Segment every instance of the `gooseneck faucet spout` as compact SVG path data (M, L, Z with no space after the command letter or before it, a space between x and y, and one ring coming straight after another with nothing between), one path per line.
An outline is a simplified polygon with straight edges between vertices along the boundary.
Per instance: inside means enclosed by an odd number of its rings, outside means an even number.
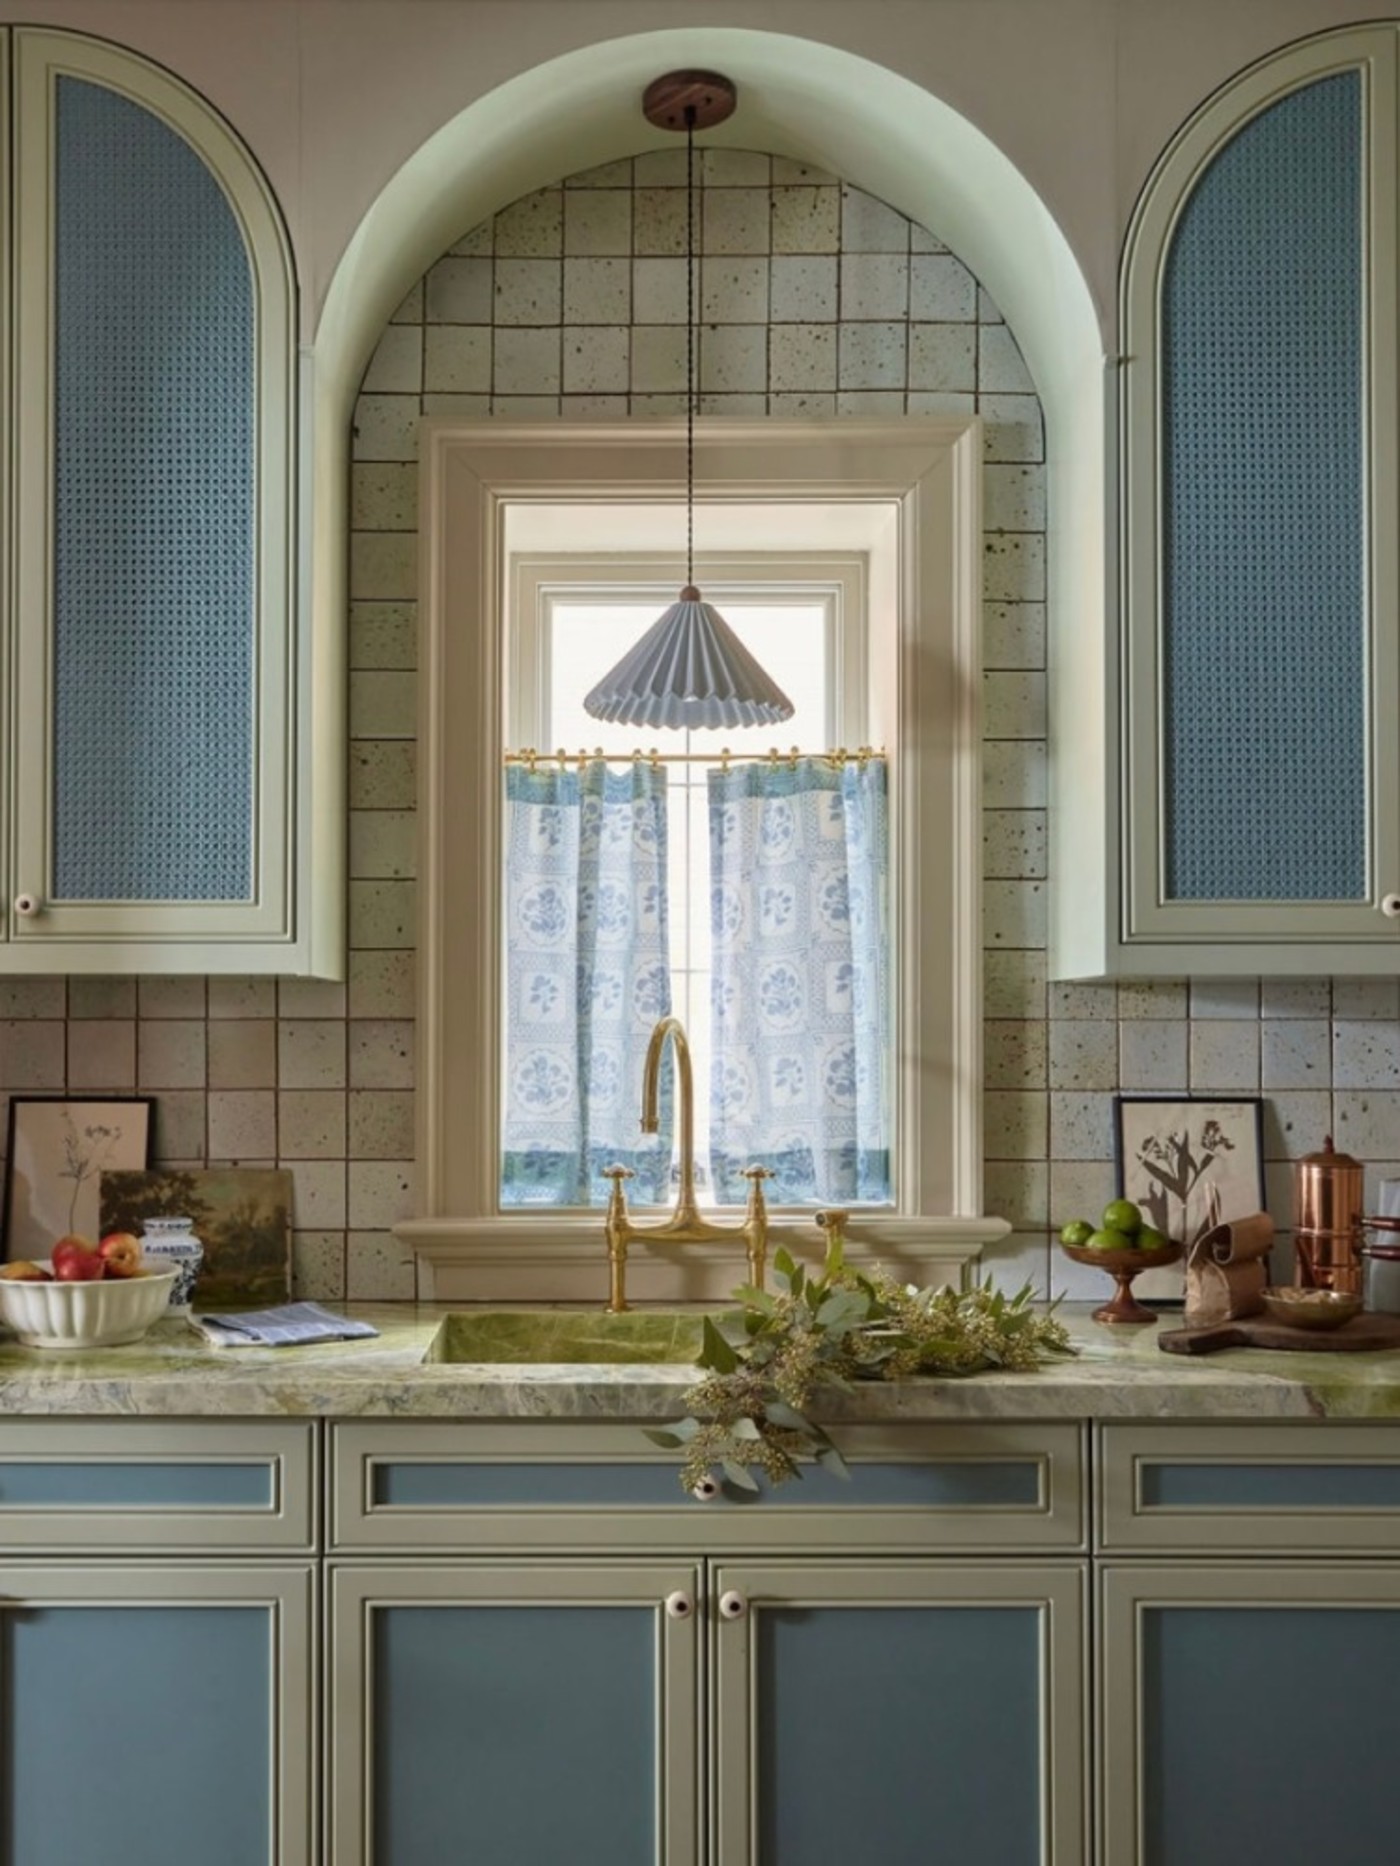
M625 1278L628 1245L634 1238L651 1237L673 1241L698 1241L741 1236L748 1254L750 1284L763 1287L767 1248L767 1213L762 1183L771 1176L770 1168L751 1166L744 1170L750 1186L744 1217L738 1225L722 1225L702 1218L696 1199L694 1153L694 1085L691 1052L681 1019L669 1014L659 1020L652 1031L644 1061L640 1130L648 1134L659 1133L660 1069L668 1037L675 1051L679 1101L679 1188L675 1209L666 1220L640 1226L633 1221L627 1207L624 1181L634 1174L621 1165L603 1169L612 1186L604 1224L611 1273L608 1309L616 1314L627 1309Z
M661 1065L667 1037L672 1040L675 1055L679 1098L680 1133L679 1186L677 1205L670 1224L701 1223L695 1194L694 1143L694 1092L693 1069L689 1043L681 1020L672 1014L658 1020L651 1034L644 1062L640 1127L643 1134L656 1135L660 1129L659 1096Z

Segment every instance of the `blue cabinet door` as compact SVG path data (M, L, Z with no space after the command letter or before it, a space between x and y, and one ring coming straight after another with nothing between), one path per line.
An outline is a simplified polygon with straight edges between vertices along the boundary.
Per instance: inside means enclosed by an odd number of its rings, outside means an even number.
M1103 1576L1103 1770L1106 1845L1103 1866L1237 1866L1248 1859L1283 1866L1371 1866L1395 1856L1395 1770L1389 1747L1376 1734L1400 1728L1400 1574L1393 1568L1353 1563L1291 1567L1281 1564L1110 1566Z
M342 1866L438 1866L458 1858L490 1866L699 1866L696 1571L672 1564L403 1565L341 1566L332 1573L332 1775L329 1857Z
M314 1857L311 1704L311 1568L222 1568L193 1562L166 1568L79 1564L0 1569L0 1777L0 1858L14 1866L272 1866L311 1866Z
M716 1583L715 1828L721 1866L848 1866L853 1860L917 1866L942 1858L966 1866L1041 1866L1084 1859L1081 1638L1083 1574L1078 1564L807 1563L720 1566Z

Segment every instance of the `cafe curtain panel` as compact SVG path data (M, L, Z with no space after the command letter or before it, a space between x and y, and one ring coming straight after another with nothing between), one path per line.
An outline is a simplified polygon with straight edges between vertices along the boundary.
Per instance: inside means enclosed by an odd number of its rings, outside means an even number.
M644 1138L638 1131L643 1057L654 1023L670 1010L664 773L640 762L618 772L596 759L577 769L507 767L504 848L506 885L506 1000L502 1205L600 1205L607 1199L601 1170L612 1163L630 1166L639 1176L628 1192L636 1202L659 1202L669 1194L671 1095L662 1096L662 1134Z
M725 1203L745 1198L744 1166L758 1163L774 1170L773 1196L782 1202L888 1202L891 1198L888 1066L888 823L885 761L878 758L839 764L819 757L740 765L709 776L714 1064L711 1087L712 1159L717 1195Z

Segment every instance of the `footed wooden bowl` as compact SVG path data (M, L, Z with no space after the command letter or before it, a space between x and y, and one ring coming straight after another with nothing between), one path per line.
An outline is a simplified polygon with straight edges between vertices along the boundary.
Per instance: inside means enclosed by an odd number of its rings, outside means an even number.
M1102 1323L1142 1325L1158 1321L1157 1313L1137 1301L1131 1294L1131 1283L1141 1271L1178 1261L1182 1254L1182 1245L1173 1242L1166 1246L1148 1250L1129 1249L1108 1251L1061 1244L1060 1249L1072 1260L1104 1269L1115 1278L1116 1290L1113 1299L1094 1311L1092 1319Z

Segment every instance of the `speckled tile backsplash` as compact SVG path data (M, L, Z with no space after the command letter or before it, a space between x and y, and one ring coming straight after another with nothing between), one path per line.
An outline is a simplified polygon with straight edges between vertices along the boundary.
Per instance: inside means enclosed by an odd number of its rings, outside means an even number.
M685 165L679 148L609 165L517 202L458 242L408 294L370 362L356 414L351 535L350 955L347 985L242 979L0 980L0 1090L148 1091L158 1099L155 1151L161 1162L286 1164L296 1177L296 1278L302 1295L412 1298L415 1274L388 1230L413 1204L416 435L421 413L549 419L679 414L685 405ZM1264 1094L1270 1204L1283 1221L1290 1210L1289 1157L1316 1148L1326 1133L1379 1170L1400 1171L1400 981L1308 981L1046 986L1044 961L1046 880L1045 495L1040 410L1011 334L970 273L934 236L868 195L778 157L707 150L702 159L699 379L703 412L746 416L981 412L986 422L985 849L987 1207L1017 1227L992 1264L999 1278L1101 1293L1102 1282L1051 1253L1047 1226L1099 1208L1113 1192L1112 1101L1114 1091Z

